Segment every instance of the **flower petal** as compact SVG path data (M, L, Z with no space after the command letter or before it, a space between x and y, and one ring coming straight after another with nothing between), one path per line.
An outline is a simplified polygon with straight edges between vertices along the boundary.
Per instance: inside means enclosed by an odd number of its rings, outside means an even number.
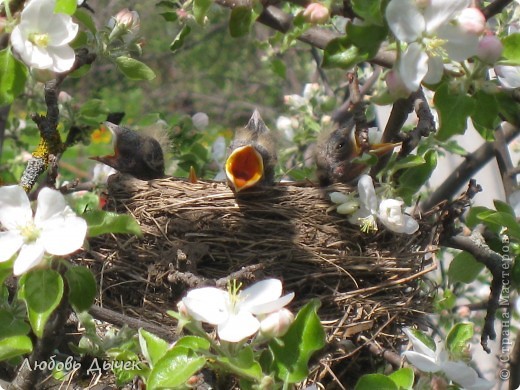
M228 306L229 296L227 292L213 287L205 287L203 288L195 289L188 292L187 296L182 300L188 312L195 320L202 321L215 325L225 322L229 316L229 311Z
M65 72L71 69L74 63L75 59L75 53L73 49L67 45L62 46L48 47L48 51L49 55L52 60L52 65L48 69L53 71L59 73Z
M422 49L418 43L411 43L402 55L398 65L398 71L406 87L409 91L414 92L418 89L423 79L428 71L428 56Z
M470 367L465 363L461 361L454 362L452 361L447 361L441 364L441 368L448 378L453 381L465 388L475 383L478 377L476 371Z
M87 228L87 224L85 220L75 215L73 211L67 207L67 210L46 220L41 223L41 227L40 240L48 253L61 256L72 253L81 248L85 239Z
M34 30L39 31L45 31L49 25L53 15L54 14L55 2L54 0L30 0L26 6L23 10L21 14L21 20L26 23L32 26Z
M378 204L374 186L372 178L369 175L365 174L360 177L358 184L358 191L361 204L368 210L373 214L375 214L377 209Z
M435 359L429 356L421 354L421 353L413 351L407 351L402 354L404 355L411 364L420 370L424 372L429 372L434 373L440 371L441 367L436 363Z
M282 284L280 280L276 279L267 279L256 283L243 290L239 293L240 307L243 308L248 308L277 300L282 295Z
M52 18L52 22L49 26L47 30L50 40L48 45L55 46L60 46L68 43L72 41L76 36L79 28L78 24L74 23L72 19L69 15L61 14L54 14Z
M290 302L291 302L295 295L294 292L292 292L276 300L261 304L254 305L247 308L250 312L256 315L263 314L271 313L280 310Z
M37 200L38 201L37 208L35 215L35 223L38 227L46 220L56 215L59 215L68 208L65 198L59 191L55 190L45 187L39 192Z
M22 246L19 254L17 258L14 263L13 272L16 277L24 273L38 265L42 262L44 254L44 249L42 245L37 241L30 244L26 244Z
M425 29L425 21L423 16L417 7L415 1L409 0L392 0L388 5L385 12L387 21L390 28L396 37L400 40L408 43L417 40L421 35Z
M23 244L23 238L18 232L14 231L8 231L6 232L0 232L0 248L2 248L0 251L0 262L8 261L20 248Z
M451 25L447 25L442 27L438 32L437 36L445 41L444 46L450 58L455 61L463 61L473 56L477 55L478 51L479 37L473 34L461 30L458 26Z
M349 196L343 193L339 192L333 192L329 194L329 196L332 202L336 204L342 204L347 202L351 200L352 198Z
M403 332L405 333L409 340L412 344L415 351L419 353L427 356L433 359L435 359L435 351L434 351L425 344L411 332L409 328L402 328Z
M230 315L226 321L218 325L217 333L220 339L231 342L238 342L252 335L257 332L260 326L260 322L248 311L241 311L236 315Z
M19 185L8 186L0 187L0 224L9 230L13 230L20 226L26 225L30 221L32 220L32 211L28 197L25 191Z
M452 20L456 17L459 12L470 4L470 0L431 0L430 5L424 10L424 17L426 24L426 30L428 33L432 33L442 26L442 30Z
M428 58L428 62L427 64L428 70L424 78L423 77L423 82L430 84L436 84L441 81L444 71L444 66L442 57L438 56L432 56Z
M520 88L520 66L513 66L499 65L494 68L496 74L500 83L504 88L511 89Z
M382 223L389 229L397 233L402 233L411 234L418 230L419 225L413 218L403 213L402 209L403 201L394 199L386 199L381 202L378 216Z

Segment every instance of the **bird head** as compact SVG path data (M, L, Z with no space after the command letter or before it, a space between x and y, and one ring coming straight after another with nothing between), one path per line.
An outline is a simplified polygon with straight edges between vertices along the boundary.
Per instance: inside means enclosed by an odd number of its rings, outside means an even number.
M226 176L236 192L249 188L257 184L262 179L264 172L264 164L262 156L252 145L246 145L234 149L226 160L225 167Z

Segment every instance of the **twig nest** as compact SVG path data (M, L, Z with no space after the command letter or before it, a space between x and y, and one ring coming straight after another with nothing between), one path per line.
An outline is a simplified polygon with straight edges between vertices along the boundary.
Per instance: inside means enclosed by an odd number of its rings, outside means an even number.
M400 340L400 327L415 322L431 301L418 289L422 276L434 267L425 255L432 242L432 229L422 223L418 231L411 235L397 234L383 230L368 234L363 233L344 216L332 211L329 193L336 191L347 192L352 190L340 184L323 189L312 186L283 183L270 187L249 189L236 195L222 182L200 181L194 184L185 180L172 178L148 181L141 181L125 175L114 175L109 182L109 208L121 212L131 213L140 224L144 235L140 238L117 235L109 235L93 240L85 258L98 270L103 288L104 304L117 308L123 304L134 308L139 315L149 315L149 321L169 309L173 309L188 289L206 284L225 287L226 281L237 278L246 285L256 280L272 277L281 279L287 292L294 291L296 295L292 309L297 309L313 297L322 301L319 314L328 331L329 341L351 339L355 347L362 346L362 340L377 341L384 348L393 348ZM343 358L350 355L341 351Z

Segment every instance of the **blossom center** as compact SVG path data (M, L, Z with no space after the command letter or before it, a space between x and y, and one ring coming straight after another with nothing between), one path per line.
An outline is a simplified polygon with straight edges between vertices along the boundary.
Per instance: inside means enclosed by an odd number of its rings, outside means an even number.
M41 33L33 32L35 33L30 33L28 38L30 42L37 46L41 48L45 48L48 46L50 38L49 39L49 34L45 33Z
M40 229L33 223L35 222L30 222L24 226L23 225L20 229L20 233L24 239L24 242L28 244L29 243L35 242L40 236Z
M448 42L444 39L443 39L433 36L434 37L430 37L424 38L422 42L424 46L425 50L429 55L430 57L435 56L447 56L447 52L445 50L444 45Z
M374 232L378 230L377 223L373 215L369 215L368 217L363 218L359 218L360 226L360 230L365 233L369 233L373 231L375 231Z
M237 283L237 282L238 281L234 280L228 283L229 303L229 312L235 314L237 314L239 310L240 303L243 299L244 298L240 296L240 289L242 285L241 283Z

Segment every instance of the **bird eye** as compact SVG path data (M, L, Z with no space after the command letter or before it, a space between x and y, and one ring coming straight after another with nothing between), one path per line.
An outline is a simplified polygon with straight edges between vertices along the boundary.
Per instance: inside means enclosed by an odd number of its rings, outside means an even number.
M340 142L339 144L338 142L337 149L342 149L344 145L344 142Z

